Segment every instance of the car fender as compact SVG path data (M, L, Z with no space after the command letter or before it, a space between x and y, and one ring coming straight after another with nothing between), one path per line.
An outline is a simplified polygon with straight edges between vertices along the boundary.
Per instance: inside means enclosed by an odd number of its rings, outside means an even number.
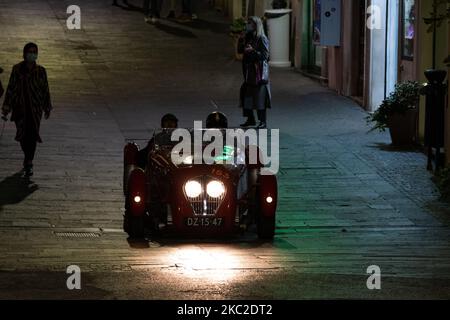
M127 210L132 216L139 217L144 215L146 211L147 190L146 189L146 176L144 171L140 168L136 168L130 173L128 181L127 204Z
M127 195L128 191L128 183L130 175L130 174L133 170L137 168L138 160L138 155L139 151L138 146L134 143L128 143L124 148L124 162L123 183L123 189L124 195Z

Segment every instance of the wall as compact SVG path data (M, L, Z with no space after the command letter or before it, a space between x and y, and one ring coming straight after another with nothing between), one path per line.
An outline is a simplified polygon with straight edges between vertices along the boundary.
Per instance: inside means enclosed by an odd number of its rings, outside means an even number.
M386 15L381 13L381 25L384 26L380 29L373 29L369 31L370 42L369 49L369 74L367 80L369 84L368 93L367 108L370 112L376 110L383 100L385 96L385 71L386 57L385 52L386 32L385 28L386 24ZM382 13L386 12L386 0L373 0L371 4L380 8Z
M430 12L432 12L432 1L428 0L421 0L419 3L419 13L420 17L419 32L419 64L418 68L419 70L418 79L421 83L425 83L426 79L424 75L424 71L432 67L432 46L433 40L432 33L427 32L428 26L423 21L423 17L428 17ZM437 35L437 45L436 56L437 68L440 69L449 70L448 69L443 62L448 55L449 51L449 35L448 26L445 22L438 30ZM419 134L422 139L424 137L425 125L425 107L424 98L422 98L420 106L419 127ZM450 138L447 131L447 141L446 139L447 150L450 150ZM450 124L447 113L447 129Z
M291 4L293 12L292 13L292 19L293 23L291 27L291 34L295 35L294 42L294 59L293 63L295 68L301 68L302 54L302 36L303 14L303 0L291 0Z
M264 16L265 10L271 8L271 6L272 0L258 0L256 1L255 2L255 15L260 17Z
M373 0L368 2L368 6L376 6L381 9L380 15L381 29L374 28L366 30L368 39L367 40L368 45L367 52L368 68L366 76L367 88L366 109L369 111L375 111L386 97L393 91L398 79L398 62L399 20L399 0ZM376 11L371 13L376 16Z

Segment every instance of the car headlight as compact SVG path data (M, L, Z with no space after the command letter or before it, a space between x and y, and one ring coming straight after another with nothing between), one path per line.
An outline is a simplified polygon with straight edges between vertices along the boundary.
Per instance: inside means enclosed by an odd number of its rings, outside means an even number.
M202 187L200 183L198 181L190 180L192 181L188 181L185 185L185 191L186 195L190 198L195 198L201 195L202 191Z
M207 193L210 197L215 198L220 198L225 192L225 187L223 183L219 181L212 181L208 183L207 188Z

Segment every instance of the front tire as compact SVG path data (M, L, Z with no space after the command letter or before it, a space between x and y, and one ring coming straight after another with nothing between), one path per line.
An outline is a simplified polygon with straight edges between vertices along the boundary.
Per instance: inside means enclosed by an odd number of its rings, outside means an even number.
M257 230L258 238L262 240L273 240L275 235L275 217L267 217L261 216L259 213L257 220Z
M127 217L127 232L130 237L131 238L135 239L144 238L145 234L145 229L144 218L142 217Z
M262 215L262 212L259 200L260 194L259 187L257 187L256 196L255 206L254 207L256 212L255 212L257 232L258 238L262 240L273 240L275 235L275 229L276 225L275 216L267 217Z

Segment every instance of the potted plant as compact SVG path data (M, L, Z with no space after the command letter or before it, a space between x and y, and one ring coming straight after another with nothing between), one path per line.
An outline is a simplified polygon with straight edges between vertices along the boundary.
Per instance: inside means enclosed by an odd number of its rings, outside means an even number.
M242 17L243 18L238 18L234 20L230 26L230 36L232 37L235 50L235 56L236 60L241 60L243 59L243 55L238 52L238 49L239 39L244 31L245 33L246 27L246 19Z
M420 91L422 87L418 82L408 81L396 85L395 90L383 101L378 110L367 118L368 122L375 124L371 131L376 130L384 131L389 129L393 145L397 146L410 145L416 140L417 118L417 105L420 99Z

